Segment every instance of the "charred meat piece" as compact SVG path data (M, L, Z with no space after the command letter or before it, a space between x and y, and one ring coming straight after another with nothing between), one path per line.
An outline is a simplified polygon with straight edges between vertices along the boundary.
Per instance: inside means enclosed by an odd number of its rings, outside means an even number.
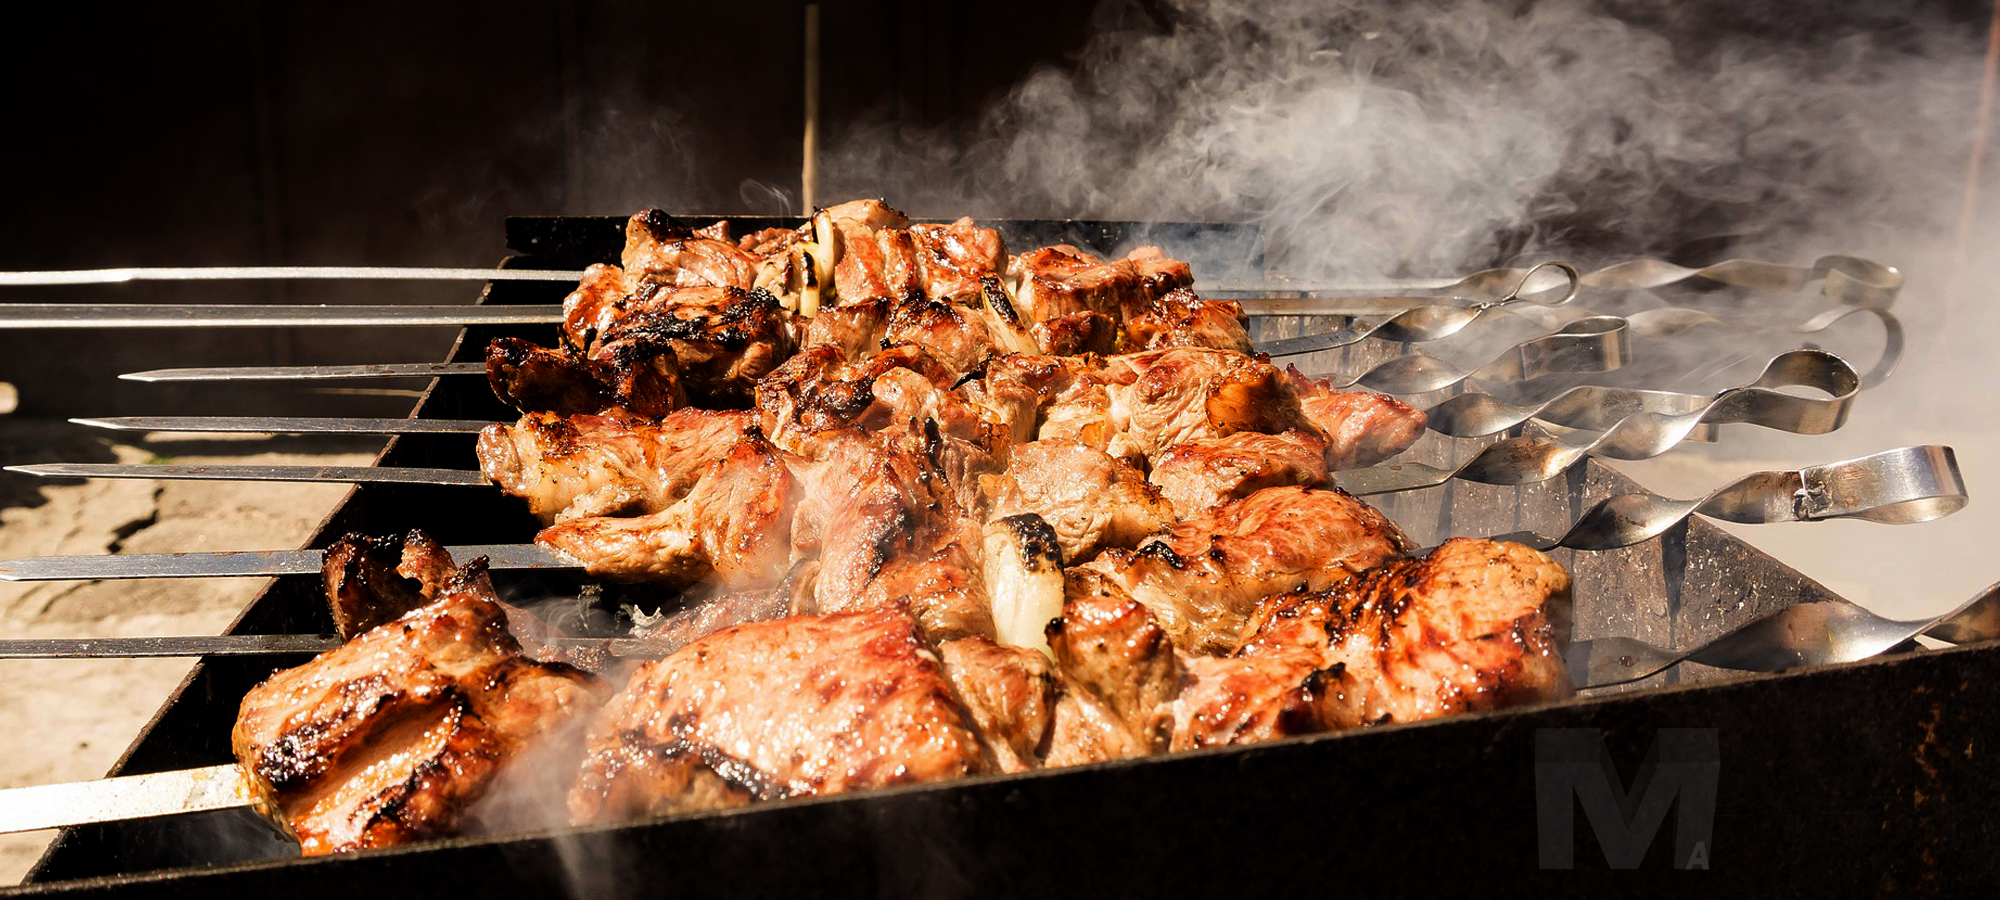
M777 450L754 431L738 440L722 457L709 464L685 496L660 512L631 518L589 517L571 519L542 530L535 539L582 561L593 576L621 582L654 581L678 587L711 580L723 590L751 589L776 583L789 568L792 512L798 501L798 483Z
M1567 696L1574 691L1562 658L1570 579L1564 570L1544 554L1518 544L1478 539L1452 538L1422 559L1397 560L1328 591L1330 607L1328 666L1341 670L1329 677L1316 703L1318 716L1329 729L1419 719ZM1256 652L1254 635L1246 652Z
M718 229L697 231L682 226L660 210L652 209L635 214L627 223L625 245L621 257L625 292L636 292L644 285L730 287L748 290L755 286L759 259L727 238L727 223L718 223Z
M1187 288L1176 288L1123 321L1124 348L1129 351L1163 349L1175 347L1200 347L1232 351L1248 355L1254 351L1247 329L1248 319L1241 306L1233 301L1204 300Z
M900 344L848 363L836 347L820 344L794 356L757 385L756 406L765 433L788 451L809 456L821 455L817 447L826 435L851 427L873 430L926 421L935 422L942 434L987 446L992 430L966 402L950 390L954 375L920 347Z
M429 603L458 573L447 552L422 531L413 531L403 538L375 538L349 533L329 547L323 557L322 574L329 605L339 635L347 640Z
M984 304L987 283L1002 276L1006 255L1004 243L996 230L977 227L970 218L962 218L948 225L915 225L908 227L916 248L915 257L924 295L931 300L972 307Z
M899 609L887 607L853 613L799 617L742 625L705 637L670 657L642 667L606 708L589 735L587 760L569 799L573 820L580 824L739 805L757 800L823 794L954 778L982 770L982 749L935 657L923 645L913 619Z
M799 343L802 350L829 346L837 350L834 358L843 361L855 361L881 349L886 324L893 305L888 299L878 299L849 302L838 306L822 306L816 315L807 321Z
M1260 605L1244 642L1230 657L1192 660L1189 684L1175 704L1176 749L1258 741L1293 734L1417 720L1567 696L1574 691L1561 657L1561 624L1567 617L1569 575L1543 554L1517 544L1464 538L1449 540L1425 558L1394 560L1323 592L1296 591L1269 598Z
M1304 585L1317 591L1397 556L1406 549L1407 540L1381 513L1341 491L1290 487L1264 489L1199 515L1188 517L1135 551L1107 550L1087 565L1146 605L1185 652L1215 654L1233 649L1247 619L1262 598Z
M886 321L881 340L883 345L907 344L921 347L956 377L977 368L989 358L1010 351L995 334L977 309L964 307L943 301L912 298L895 304Z
M1075 356L1089 353L1108 354L1114 350L1118 336L1115 321L1109 316L1093 310L1059 315L1036 323L1028 330L1036 352L1058 356Z
M1144 246L1127 253L1126 261L1132 265L1138 277L1141 289L1135 303L1129 300L1121 310L1121 319L1128 320L1135 318L1157 305L1158 301L1178 290L1192 288L1194 282L1191 267L1185 262L1167 257L1162 249L1156 246Z
M583 359L567 351L551 350L518 338L499 338L489 345L486 358L488 379L496 396L519 411L576 415L615 411L656 419L688 404L680 378L678 361L669 347L650 352L629 346L606 361Z
M588 359L627 368L665 351L674 357L689 396L698 403L720 407L738 405L750 397L757 381L791 354L793 346L790 316L769 292L734 288L695 287L672 289L646 287L631 296L615 318L566 330L571 345L585 349Z
M1173 508L1134 466L1075 440L1054 438L1013 447L1007 470L981 480L990 497L990 514L997 517L1033 512L1052 526L1064 558L1074 565L1090 559L1105 547L1135 548L1140 540L1173 524Z
M303 666L278 673L245 695L232 736L233 751L270 806L299 840L306 855L385 846L454 833L508 762L586 710L596 709L603 692L595 680L567 666L536 663L523 658L478 561L441 586L437 599L365 632Z
M646 514L661 511L684 496L699 474L755 424L750 412L681 409L662 417L657 423L622 415L577 415L529 414L513 425L501 423L485 427L476 444L482 472L510 495L526 500L531 512L545 524L581 517Z
M1374 465L1401 453L1421 437L1427 425L1426 413L1389 396L1367 391L1349 391L1332 388L1330 378L1310 378L1288 365L1284 377L1295 391L1305 415L1328 435L1327 466L1335 471Z
M1169 744L1172 723L1170 703L1179 692L1184 670L1171 641L1147 609L1098 572L1074 568L1067 573L1063 616L1048 628L1049 643L1062 678L1063 693L1055 712L1056 725L1046 760L1048 765L1078 764L1163 752Z
M1292 429L1276 434L1244 432L1174 445L1158 456L1148 477L1175 509L1192 515L1265 488L1289 485L1320 487L1330 484L1325 457L1326 440L1317 430Z

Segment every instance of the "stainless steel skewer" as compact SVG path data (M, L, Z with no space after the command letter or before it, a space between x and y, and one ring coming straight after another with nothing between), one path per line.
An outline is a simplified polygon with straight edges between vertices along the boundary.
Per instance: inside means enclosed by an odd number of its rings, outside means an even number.
M488 421L402 418L275 417L138 416L133 417L71 418L70 423L112 430L150 432L156 431L295 434L310 433L429 434L475 434L493 423Z
M1787 607L1739 627L1696 648L1675 651L1631 638L1615 637L1573 642L1565 656L1578 688L1605 687L1643 679L1685 661L1740 671L1773 672L1803 666L1857 661L1876 656L1921 634L1954 643L1971 643L2000 637L2000 583L1996 583L1956 608L1936 616L1913 620L1891 620L1844 602L1807 603Z
M1673 500L1643 491L1613 496L1593 506L1559 539L1525 531L1500 537L1546 550L1558 547L1601 551L1647 541L1696 513L1743 524L1762 524L1848 518L1891 524L1917 523L1947 516L1963 507L1967 497L1952 449L1931 445L1901 448L1855 459L1795 471L1754 473L1696 500ZM168 577L271 576L319 572L319 551L261 551L247 552L98 556L49 556L0 561L0 581L84 580ZM493 568L568 568L578 563L533 543L448 548L454 558L489 557ZM1367 493L1366 487L1346 486L1350 493ZM1345 486L1351 471L1338 475Z

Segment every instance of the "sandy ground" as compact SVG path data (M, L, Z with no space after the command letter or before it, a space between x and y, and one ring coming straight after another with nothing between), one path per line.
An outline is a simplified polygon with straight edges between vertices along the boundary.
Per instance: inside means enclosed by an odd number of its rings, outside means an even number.
M0 473L0 560L36 555L82 555L236 549L297 548L347 491L345 485L127 480L56 481ZM192 660L0 660L0 783L2 787L91 779L104 774L191 667ZM263 579L161 579L118 582L57 582L26 584L0 582L0 638L210 634L221 631L266 583ZM0 416L0 464L60 461L129 462L162 461L336 465L367 465L381 444L381 438L184 435L124 435L57 422ZM0 835L0 885L18 883L53 834Z

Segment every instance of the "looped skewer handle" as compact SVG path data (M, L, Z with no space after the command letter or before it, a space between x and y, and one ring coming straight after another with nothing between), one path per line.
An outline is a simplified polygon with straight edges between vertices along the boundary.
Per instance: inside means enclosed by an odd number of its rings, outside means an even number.
M1743 525L1854 519L1889 524L1915 524L1945 517L1964 507L1967 495L1953 449L1940 445L1917 445L1800 470L1755 472L1695 500L1672 500L1646 492L1619 494L1591 506L1562 537L1554 539L1527 532L1507 538L1542 549L1606 550L1641 543L1662 534L1694 513Z

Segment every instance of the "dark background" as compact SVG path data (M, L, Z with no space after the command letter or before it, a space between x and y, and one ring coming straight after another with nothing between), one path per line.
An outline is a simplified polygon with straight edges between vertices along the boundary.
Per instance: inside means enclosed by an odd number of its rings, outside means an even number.
M354 2L320 8L252 0L214 4L45 4L0 31L0 81L8 123L0 150L0 270L196 265L492 265L505 255L501 220L507 215L620 214L651 204L679 212L787 213L799 203L804 111L805 3L780 0L695 4L624 2ZM117 372L172 366L426 361L441 358L455 329L0 331L0 379L19 388L21 414L61 416L160 413L402 413L408 399L318 391L308 385L196 386L118 382ZM853 121L888 128L935 128L967 116L1038 64L1059 64L1086 40L1089 3L961 4L880 1L830 4L822 10L821 116L830 141ZM463 303L477 294L475 284L404 282L208 282L7 290L4 302ZM374 389L419 387L406 381L325 383Z

